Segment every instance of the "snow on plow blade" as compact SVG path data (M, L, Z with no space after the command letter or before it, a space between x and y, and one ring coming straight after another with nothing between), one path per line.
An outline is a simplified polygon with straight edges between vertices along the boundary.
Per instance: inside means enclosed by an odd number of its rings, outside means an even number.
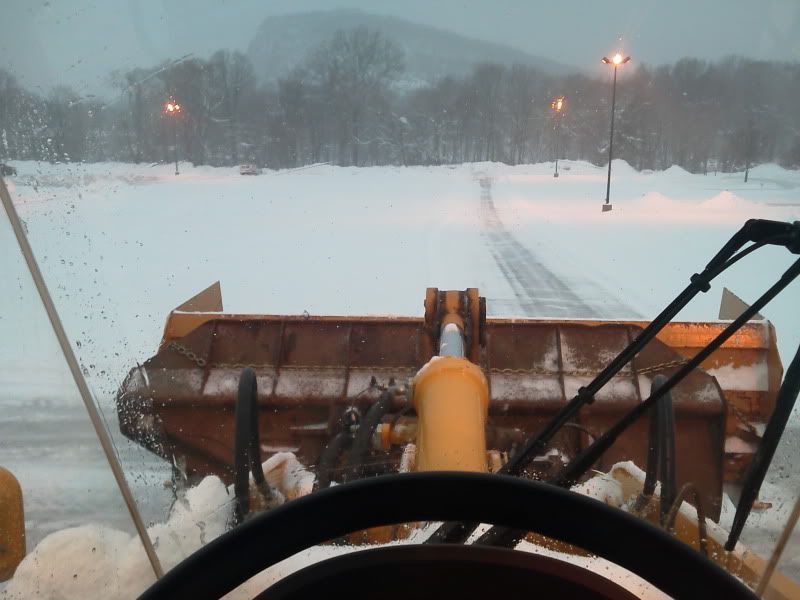
M435 337L428 317L321 317L223 314L218 286L213 286L169 314L159 353L129 372L118 393L117 402L122 433L196 477L214 473L228 483L232 481L235 397L242 368L253 367L257 376L260 438L262 455L285 450L294 452L303 464L314 467L348 407L355 406L363 413L380 397L382 385L409 380L435 353ZM487 443L504 456L529 435L535 433L636 336L646 322L630 322L515 319L486 319L480 316L480 349L469 358L481 366L491 386ZM677 486L690 481L698 487L708 517L718 519L723 480L739 480L772 408L781 373L772 326L766 321L747 324L700 369L690 374L672 392L676 429ZM545 476L562 467L562 457L570 458L648 395L654 375L669 375L725 326L724 322L671 324L597 394L596 401L582 410L573 425L565 428L554 438L553 451L533 463L536 470ZM415 416L398 397L380 429L374 447L388 467L396 471L404 448L399 430L414 431ZM610 448L595 468L605 471L617 462L629 460L644 468L648 449L648 422L640 419Z

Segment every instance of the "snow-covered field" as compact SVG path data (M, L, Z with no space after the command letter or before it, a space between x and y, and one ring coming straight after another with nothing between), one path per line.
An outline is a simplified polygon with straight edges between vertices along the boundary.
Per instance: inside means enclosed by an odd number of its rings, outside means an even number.
M378 314L421 315L425 287L460 289L477 286L487 298L490 315L633 317L652 318L749 217L800 221L800 174L769 165L754 168L746 185L741 174L691 175L675 167L661 173L638 173L616 160L611 192L614 211L600 213L605 190L605 169L566 160L560 179L552 178L552 164L510 166L488 163L451 167L345 168L322 166L242 178L236 169L183 167L176 178L170 166L14 164L19 174L10 182L12 194L65 325L113 433L117 431L112 397L128 369L155 352L168 311L218 279L226 310L243 313ZM48 533L64 527L98 522L131 532L130 524L94 438L4 216L0 221L0 267L5 284L0 300L0 463L19 475L25 494L29 550ZM678 317L692 321L716 319L723 285L751 303L793 260L785 250L769 247L743 260ZM757 515L744 538L766 549L797 488L798 427L792 427L779 451L764 500L781 499L765 514ZM165 467L115 433L115 443L148 521L164 521L172 497L161 484L168 475ZM775 323L785 364L800 344L800 283L796 282L762 312Z

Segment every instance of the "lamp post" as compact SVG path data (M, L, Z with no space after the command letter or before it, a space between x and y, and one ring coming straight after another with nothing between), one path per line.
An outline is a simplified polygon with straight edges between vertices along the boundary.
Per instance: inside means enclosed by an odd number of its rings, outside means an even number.
M605 212L612 210L612 206L610 203L610 189L611 167L613 155L613 143L614 125L617 72L618 67L630 61L631 57L623 57L620 53L616 53L611 59L604 57L602 59L602 64L612 65L614 70L613 75L612 96L611 117L608 167L607 184L607 191L605 201L602 207L602 211Z
M560 154L560 136L561 118L563 117L565 105L566 104L564 95L556 98L551 102L551 108L554 112L556 121L555 127L556 131L555 156L555 165L554 178L559 178L558 166L558 162Z
M179 174L178 159L178 147L177 124L177 118L182 112L182 106L171 97L170 97L164 105L164 114L171 118L173 122L174 142L175 176Z

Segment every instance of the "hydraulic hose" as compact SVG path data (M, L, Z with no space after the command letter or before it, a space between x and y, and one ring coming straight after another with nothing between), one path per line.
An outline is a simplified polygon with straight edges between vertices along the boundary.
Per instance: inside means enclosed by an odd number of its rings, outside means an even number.
M659 520L663 523L671 506L675 502L677 489L675 456L676 458L674 413L671 393L667 392L661 397L656 406L651 410L657 415L659 451L659 472L661 483L660 504L661 508ZM667 377L663 375L658 375L654 379L651 389L651 394L667 383Z
M355 431L357 430L362 419L360 412L356 407L350 406L341 414L337 427L337 433L330 440L323 450L318 461L316 489L324 489L331 486L332 481L332 473L340 470L339 465L343 456L352 445Z
M325 489L330 487L332 479L332 472L336 470L340 457L352 443L352 436L349 431L343 430L336 434L329 442L323 450L320 457L317 472L317 485L318 489Z
M644 509L655 492L656 485L661 479L660 508L660 519L662 524L675 498L676 491L675 462L675 438L674 419L671 394L667 393L658 402L656 407L649 414L650 418L648 442L648 453L644 484L642 490L631 511L637 513ZM651 394L655 392L667 382L666 376L660 374L654 377L651 387Z
M391 410L394 392L392 387L383 392L378 400L369 409L360 423L357 431L353 439L347 462L346 476L348 480L354 480L365 476L365 465L373 435L385 414Z
M699 547L701 552L704 556L708 556L706 521L700 495L696 487L691 483L686 483L680 490L674 500L664 518L662 524L667 531L673 531L676 518L682 504L689 494L693 495L696 510L699 542Z
M235 502L234 519L235 525L243 522L249 512L250 502L249 475L252 474L255 484L267 501L272 497L272 492L264 476L261 463L260 440L258 421L257 390L257 382L255 372L250 368L244 368L240 374L235 411L234 450L234 484Z

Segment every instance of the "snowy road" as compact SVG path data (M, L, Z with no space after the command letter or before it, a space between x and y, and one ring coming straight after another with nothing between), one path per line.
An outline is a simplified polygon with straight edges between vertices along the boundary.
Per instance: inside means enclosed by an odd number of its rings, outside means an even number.
M482 235L499 269L512 289L521 312L524 316L540 318L611 318L627 315L631 318L642 317L639 313L593 283L587 274L582 280L582 288L593 292L584 297L578 294L561 278L544 264L534 253L521 243L505 228L496 211L492 197L492 178L483 173L479 179L481 190L481 219L483 227Z

